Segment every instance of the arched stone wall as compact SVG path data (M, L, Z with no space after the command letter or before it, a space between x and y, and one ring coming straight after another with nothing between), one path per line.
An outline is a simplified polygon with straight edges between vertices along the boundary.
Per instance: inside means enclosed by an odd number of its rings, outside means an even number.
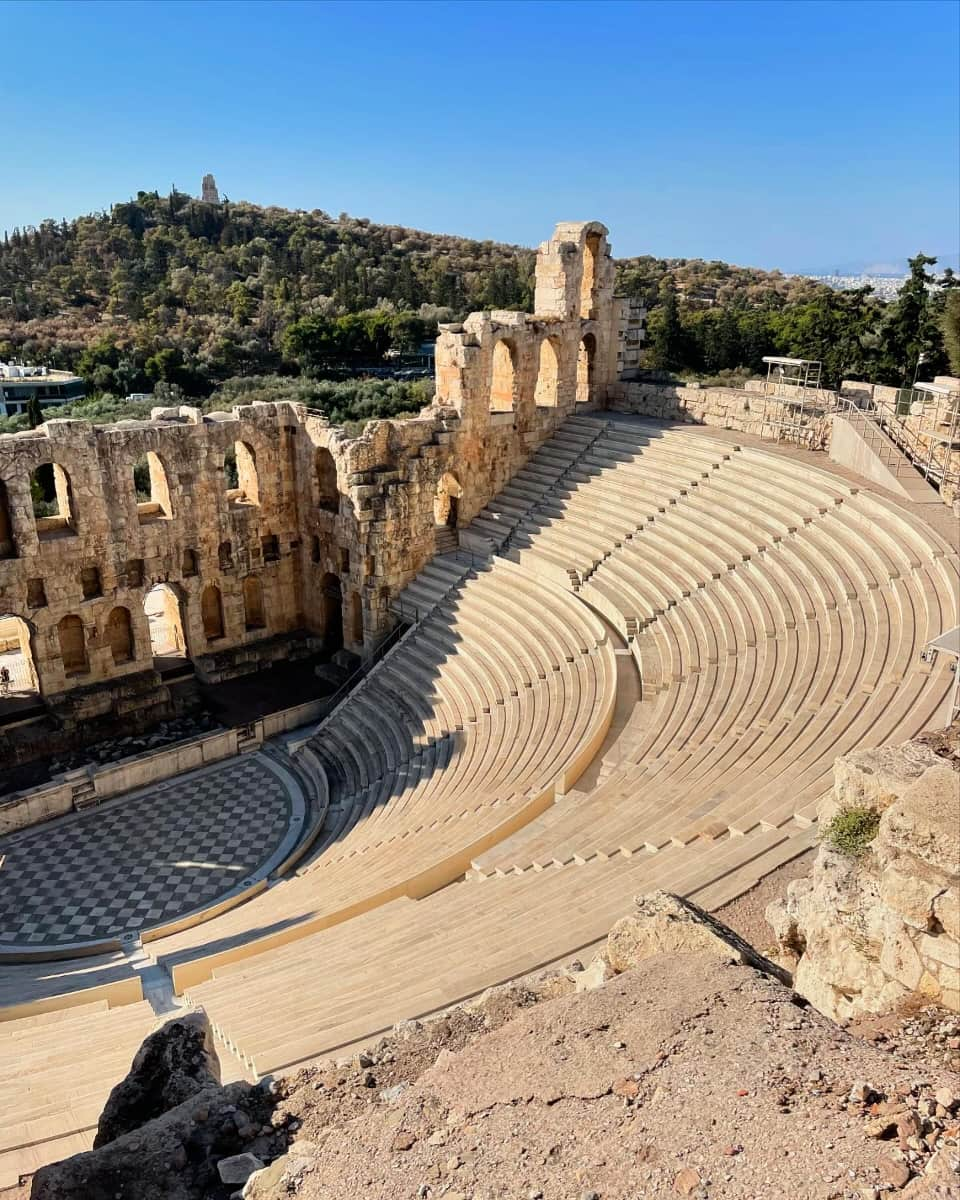
M437 519L466 525L576 407L578 348L594 338L591 403L603 405L612 376L607 353L617 340L612 301L613 266L602 224L562 224L538 252L535 313L482 312L440 330L435 404L411 420L373 420L355 438L300 405L257 403L206 414L189 407L155 410L151 420L96 427L75 420L51 419L37 429L0 438L0 593L6 608L30 623L39 691L52 702L77 689L111 688L118 707L129 675L154 670L144 599L159 582L177 590L184 641L200 676L235 653L238 670L253 670L269 643L302 629L320 636L334 623L324 579L333 575L340 593L339 627L348 644L372 643L391 626L390 601L435 551ZM56 516L34 518L30 476L41 464L50 464ZM252 636L245 616L253 574L257 576L270 637ZM130 613L131 656L116 655L118 608ZM148 464L150 500L138 499L132 480L133 465L143 456ZM213 612L211 587L218 598L218 632L209 648L203 620ZM224 465L231 453L236 459L236 488L227 488ZM513 378L494 389L494 356ZM61 621L74 617L63 629L70 667L61 655ZM492 391L497 390L504 407L491 413Z

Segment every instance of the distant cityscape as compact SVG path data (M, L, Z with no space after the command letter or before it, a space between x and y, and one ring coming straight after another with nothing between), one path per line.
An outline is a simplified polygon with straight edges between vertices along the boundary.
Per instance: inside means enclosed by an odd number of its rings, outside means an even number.
M894 300L908 277L906 274L898 275L846 274L816 274L803 276L824 284L835 290L854 290L871 286L875 295L882 300Z

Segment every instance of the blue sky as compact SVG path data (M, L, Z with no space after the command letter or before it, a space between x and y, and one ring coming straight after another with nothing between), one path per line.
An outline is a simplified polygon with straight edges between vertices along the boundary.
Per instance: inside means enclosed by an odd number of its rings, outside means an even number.
M0 230L102 208L144 189L199 191L201 175L211 170L229 198L357 215L437 231L536 245L559 219L601 218L609 227L615 252L707 257L792 271L903 258L919 249L944 254L958 250L960 5L951 0L748 1L548 2L233 3L0 1L0 32L6 68L19 51L23 67L0 75Z

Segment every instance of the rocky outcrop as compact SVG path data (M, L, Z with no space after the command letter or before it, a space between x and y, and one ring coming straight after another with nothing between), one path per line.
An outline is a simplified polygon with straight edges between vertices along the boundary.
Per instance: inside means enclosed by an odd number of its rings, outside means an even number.
M786 962L794 967L794 987L821 1011L838 1020L888 1010L912 994L960 1012L960 776L945 758L918 742L855 753L836 760L834 791L821 802L819 814L822 829L843 809L869 810L879 815L876 836L860 855L851 856L823 841L810 878L790 883L786 898L771 905L766 914L776 933Z
M237 1183L225 1181L218 1168L222 1162L248 1155L256 1161L247 1164L246 1179L255 1166L284 1151L287 1142L270 1127L272 1100L267 1090L243 1082L220 1087L211 1083L186 1102L101 1147L40 1169L33 1179L30 1200L228 1200L237 1190ZM230 1180L239 1176L227 1171Z
M710 953L748 965L789 983L789 973L760 954L726 925L690 901L671 893L659 891L636 898L636 909L615 924L608 935L605 951L605 959L614 972L618 973L636 968L644 960L656 954Z
M270 1124L274 1102L269 1089L240 1082L221 1088L219 1064L206 1015L192 1012L171 1020L144 1041L126 1078L113 1089L100 1120L93 1150L40 1169L32 1181L31 1200L218 1200L227 1200L252 1173L286 1147L286 1138Z
M603 950L585 969L579 961L503 985L431 1019L403 1021L373 1046L261 1085L214 1083L203 1018L179 1018L149 1040L124 1085L112 1096L112 1128L130 1127L99 1148L39 1171L31 1200L324 1200L362 1196L476 1200L496 1195L614 1200L681 1195L747 1200L879 1198L899 1189L916 1200L958 1200L953 1183L960 1129L960 1096L947 1062L904 1063L905 1041L895 1057L839 1029L773 978L777 969L727 927L673 894L638 896L635 909L613 927ZM195 1094L140 1126L142 1093L153 1087L169 1102L196 1086ZM936 1020L937 1047L960 1045L960 1022Z
M100 1119L94 1143L95 1148L105 1145L189 1100L207 1087L220 1085L220 1068L208 1020L203 1013L189 1013L168 1022L146 1039L135 1057L128 1075L112 1090Z

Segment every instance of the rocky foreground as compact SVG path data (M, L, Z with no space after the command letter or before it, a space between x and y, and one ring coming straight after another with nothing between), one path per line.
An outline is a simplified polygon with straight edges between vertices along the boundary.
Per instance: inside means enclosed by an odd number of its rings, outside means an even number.
M219 1087L203 1017L182 1018L155 1034L104 1111L96 1150L42 1170L32 1183L34 1200L247 1200L444 1197L448 1200L636 1200L641 1197L808 1197L865 1200L896 1194L909 1199L960 1197L957 1169L960 1128L960 1079L951 1068L960 1025L952 1014L930 1010L855 1035L813 1010L777 977L782 973L718 923L672 897L656 895L613 928L604 954L584 969L549 973L493 991L424 1025L405 1023L364 1053L275 1081Z

